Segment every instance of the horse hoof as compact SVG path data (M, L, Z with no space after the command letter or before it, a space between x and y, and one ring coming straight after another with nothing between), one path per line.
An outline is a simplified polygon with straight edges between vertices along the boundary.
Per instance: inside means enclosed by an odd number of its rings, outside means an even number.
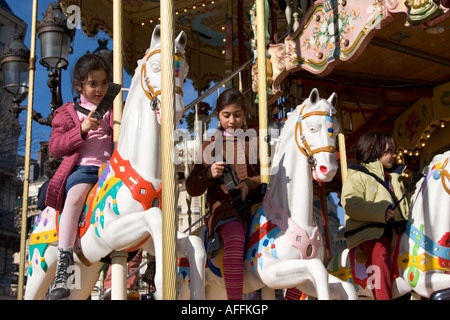
M430 295L430 300L450 300L450 288L446 288L448 289L444 289L433 292L431 296Z

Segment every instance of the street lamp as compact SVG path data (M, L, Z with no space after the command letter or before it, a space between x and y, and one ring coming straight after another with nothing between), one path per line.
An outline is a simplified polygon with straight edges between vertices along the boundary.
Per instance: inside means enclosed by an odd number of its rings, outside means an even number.
M15 33L13 42L0 53L0 64L3 74L4 84L3 89L13 97L13 105L10 111L17 116L20 112L20 104L26 97L28 93L29 69L30 50L24 45L24 33Z
M47 10L43 15L43 19L37 23L37 31L40 42L41 55L40 64L47 68L49 75L48 85L52 94L52 100L50 104L52 112L63 104L61 92L61 69L66 69L69 63L68 56L72 51L72 44L76 29L69 29L67 25L67 19L58 2L55 2L48 5Z
M54 111L63 104L61 92L61 69L66 69L69 63L68 56L72 50L71 46L76 30L67 28L67 19L58 2L55 2L48 5L47 11L43 15L43 19L37 23L37 31L40 41L41 55L40 64L47 68L49 72L49 79L47 83L52 95L52 99L50 104L51 112L47 118L43 118L41 114L33 110L33 119L43 125L51 126L52 119ZM10 46L0 53L0 67L2 68L4 80L4 85L3 89L12 96L13 102L10 110L17 118L22 110L27 110L27 107L19 105L26 97L28 93L28 86L30 62L30 52L23 42L24 34L17 34Z

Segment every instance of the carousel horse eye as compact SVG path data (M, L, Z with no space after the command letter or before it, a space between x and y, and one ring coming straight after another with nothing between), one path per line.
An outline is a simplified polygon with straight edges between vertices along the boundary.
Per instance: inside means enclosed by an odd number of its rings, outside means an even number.
M308 129L311 133L315 133L319 131L318 130L317 127L313 125L309 125L308 128Z

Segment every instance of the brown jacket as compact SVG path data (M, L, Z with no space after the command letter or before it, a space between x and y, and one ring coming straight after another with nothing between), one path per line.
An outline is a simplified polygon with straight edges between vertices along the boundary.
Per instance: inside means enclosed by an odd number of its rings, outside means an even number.
M249 139L244 139L243 136L233 137L214 138L209 141L205 141L202 146L202 163L195 164L192 171L186 181L186 188L188 193L192 196L200 196L207 190L206 199L209 209L204 219L208 232L208 238L211 237L218 222L225 219L233 217L240 218L232 204L231 198L227 191L222 178L210 179L206 178L206 173L216 157L217 162L225 159L227 163L233 167L240 181L244 181L247 185L249 190L249 195L253 192L258 192L260 184L260 173L258 147L258 139L256 133ZM227 154L227 148L234 151L234 155ZM223 157L219 154L222 150ZM220 148L221 141L223 149Z

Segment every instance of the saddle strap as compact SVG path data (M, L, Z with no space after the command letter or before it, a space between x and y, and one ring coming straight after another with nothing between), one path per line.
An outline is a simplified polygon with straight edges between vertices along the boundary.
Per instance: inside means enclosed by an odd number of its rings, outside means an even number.
M436 256L442 259L450 260L450 247L446 247L440 244L435 242L416 227L412 223L408 221L406 225L406 228L405 232L411 240L412 240L423 249L432 255Z
M117 95L120 91L122 87L121 85L111 82L110 81L107 92L96 108L93 117L99 120L103 118L103 117L106 113L112 106L113 101ZM79 105L75 99L74 102L74 108L87 116L90 112L91 111Z
M155 190L151 182L145 180L134 170L129 161L122 158L119 153L116 145L110 163L116 176L127 186L135 200L141 203L145 211L153 207L156 199L158 202L158 207L162 209L161 197L162 183L160 183L159 188Z
M270 220L282 230L283 230L290 241L292 247L296 248L302 260L303 259L313 259L320 248L322 248L322 239L321 234L317 226L314 227L310 237L307 232L291 219L287 213L283 208L277 207L269 196L266 196L263 201L264 210L269 220Z

